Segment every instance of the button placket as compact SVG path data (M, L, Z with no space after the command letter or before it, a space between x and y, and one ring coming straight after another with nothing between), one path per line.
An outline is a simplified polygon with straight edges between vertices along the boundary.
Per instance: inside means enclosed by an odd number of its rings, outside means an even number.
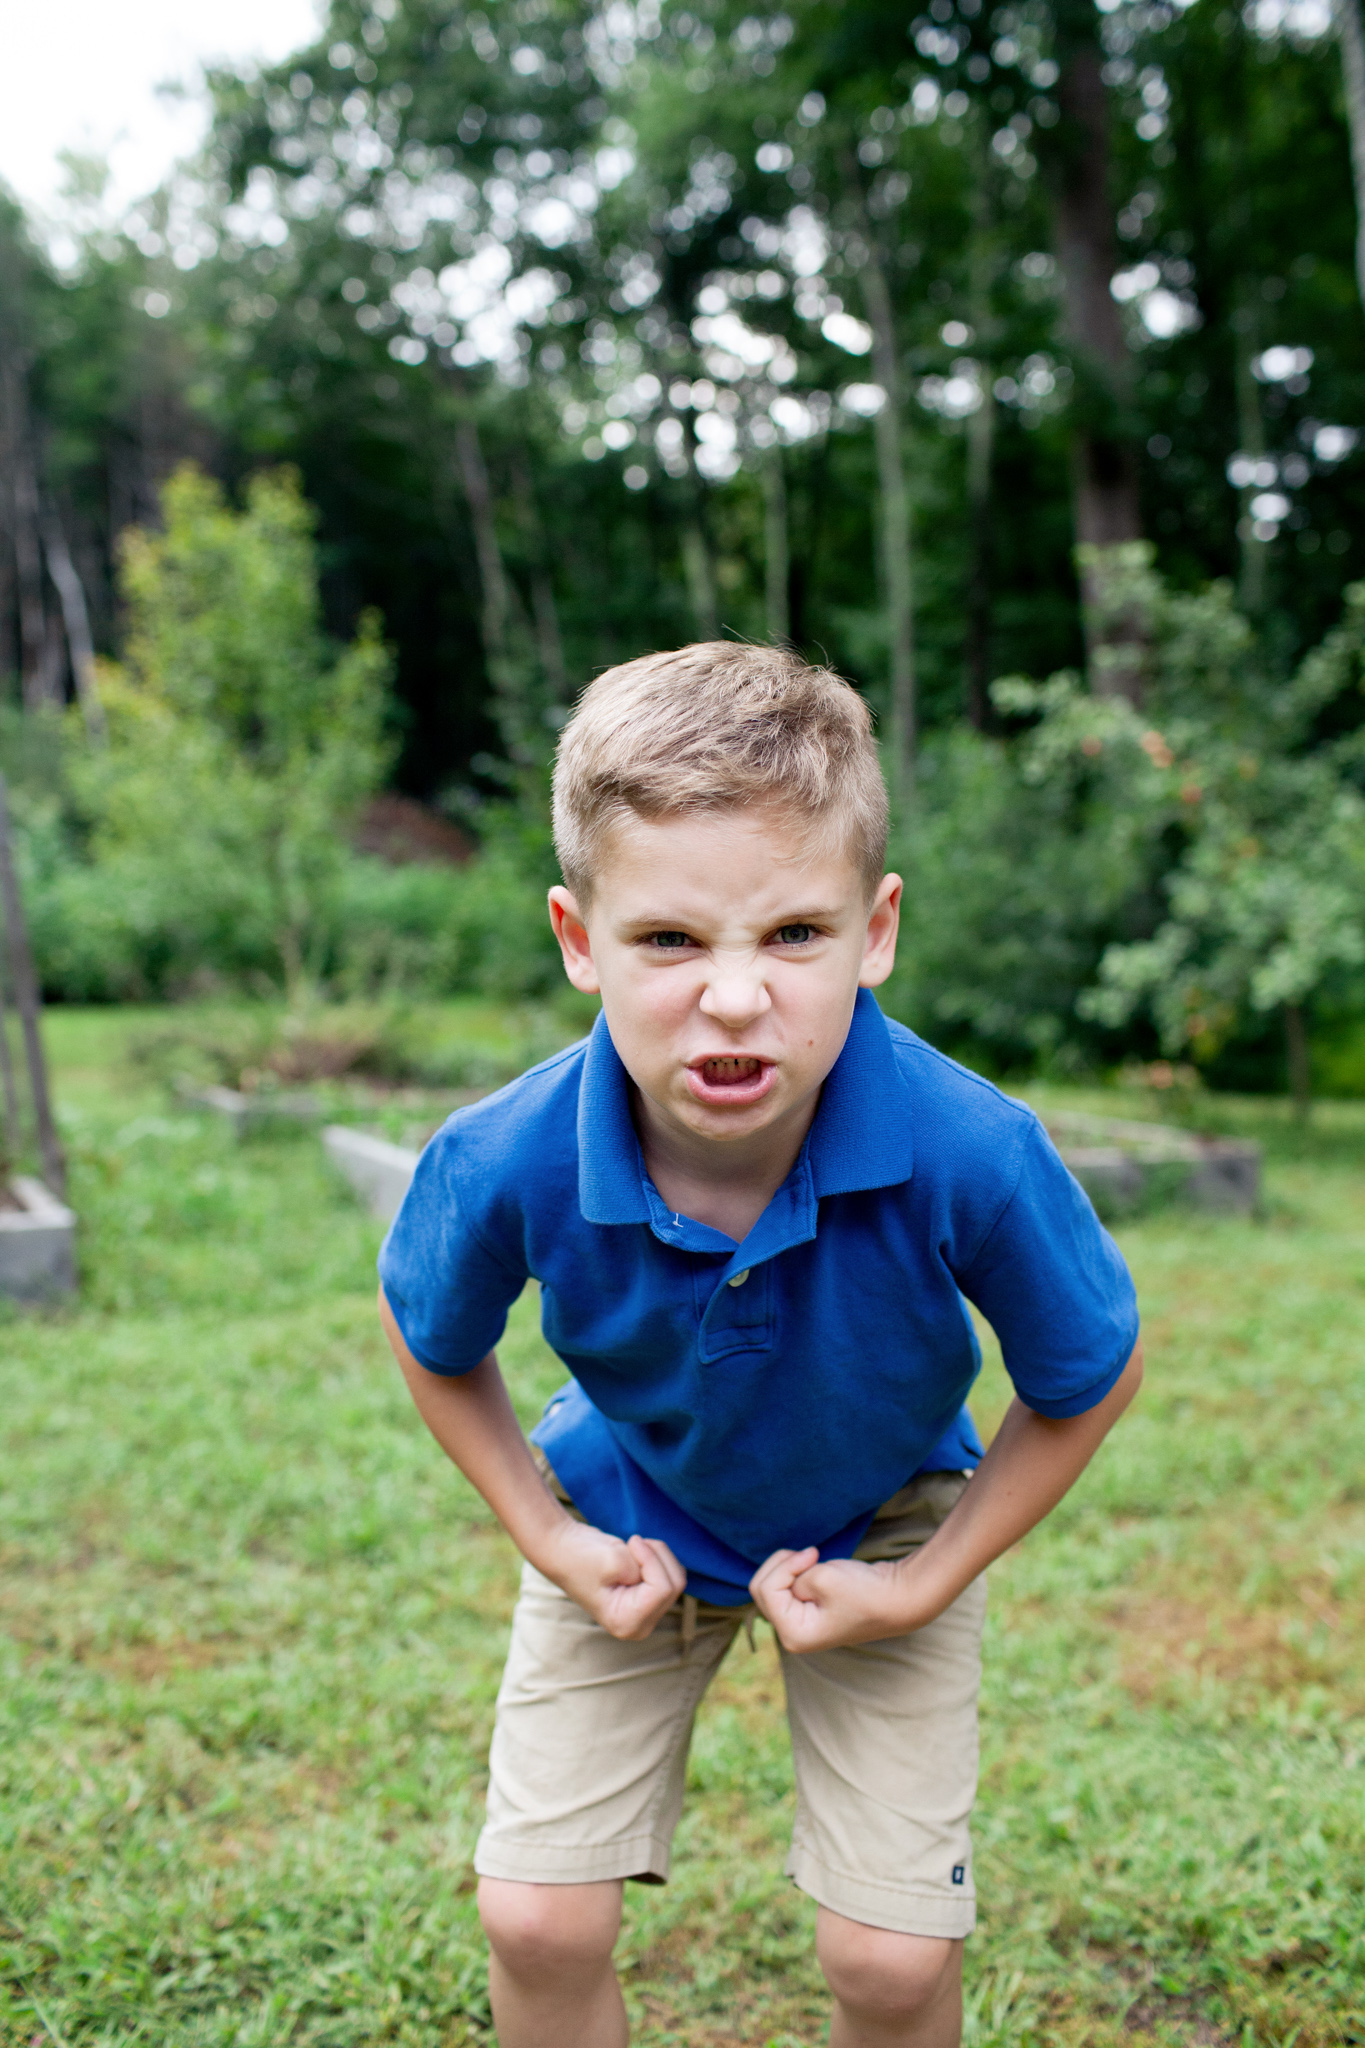
M713 1274L710 1280L709 1300L698 1299L701 1310L700 1355L703 1360L715 1360L734 1353L766 1351L773 1342L770 1266L764 1261L723 1279Z

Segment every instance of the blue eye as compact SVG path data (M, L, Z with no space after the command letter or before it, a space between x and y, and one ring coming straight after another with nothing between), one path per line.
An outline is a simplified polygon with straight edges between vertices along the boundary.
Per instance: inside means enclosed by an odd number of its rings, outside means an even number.
M782 944L803 944L809 941L814 935L813 929L809 924L795 923L782 926L776 935Z
M679 931L665 931L651 934L651 943L660 949L677 950L690 944L687 934Z

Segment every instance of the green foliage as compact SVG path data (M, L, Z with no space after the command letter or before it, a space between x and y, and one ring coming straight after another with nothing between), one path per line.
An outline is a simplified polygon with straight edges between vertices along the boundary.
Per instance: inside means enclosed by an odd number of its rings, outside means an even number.
M994 686L997 709L1023 726L1008 742L961 733L929 749L916 809L904 822L891 852L908 877L904 961L887 993L890 1006L933 1036L984 1048L1001 1066L1092 1061L1111 1055L1146 1017L1165 1050L1212 1062L1233 1035L1271 1013L1354 987L1365 959L1365 803L1360 790L1362 750L1354 731L1365 629L1365 586L1348 592L1345 619L1283 685L1226 585L1184 597L1153 576L1150 550L1137 546L1118 559L1103 603L1135 622L1148 649L1143 709L1118 696L1094 696L1068 671L1039 685L1014 677ZM1347 733L1332 741L1320 733L1333 718Z
M22 806L37 949L48 981L72 995L117 995L182 986L197 974L265 975L296 990L325 971L336 937L348 862L345 835L361 802L379 783L386 759L383 726L388 663L375 618L366 616L352 645L334 654L321 636L310 514L288 473L255 477L239 514L208 479L186 468L163 491L164 531L131 533L125 544L124 594L129 616L127 665L101 677L109 743L93 750L70 736L58 777L50 773Z

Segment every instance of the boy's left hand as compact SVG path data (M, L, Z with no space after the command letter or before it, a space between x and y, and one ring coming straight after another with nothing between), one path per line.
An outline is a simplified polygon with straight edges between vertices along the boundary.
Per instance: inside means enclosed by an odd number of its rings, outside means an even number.
M784 1649L796 1653L846 1647L906 1633L933 1618L932 1610L913 1612L902 1574L894 1564L871 1564L849 1559L820 1563L818 1550L813 1547L801 1551L777 1550L759 1567L748 1590L760 1611L772 1625Z

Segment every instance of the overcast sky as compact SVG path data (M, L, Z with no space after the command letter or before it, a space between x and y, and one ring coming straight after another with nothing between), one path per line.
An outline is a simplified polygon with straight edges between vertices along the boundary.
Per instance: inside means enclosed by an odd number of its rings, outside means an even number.
M194 86L202 63L226 57L276 60L314 36L318 15L316 0L0 0L0 178L23 200L45 214L55 207L62 176L57 153L65 148L105 156L113 173L111 196L118 208L154 188L176 157L193 148L203 131L202 99L178 103L159 98L156 87L176 79Z

